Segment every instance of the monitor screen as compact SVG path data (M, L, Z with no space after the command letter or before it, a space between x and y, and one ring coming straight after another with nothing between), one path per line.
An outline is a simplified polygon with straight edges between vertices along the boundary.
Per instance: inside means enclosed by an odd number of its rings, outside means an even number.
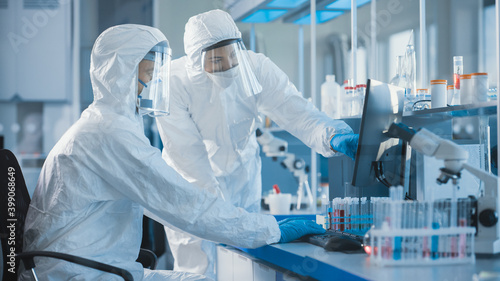
M394 169L394 166L401 162L401 151L402 146L399 139L388 137L385 133L393 122L401 122L403 113L404 103L404 88L399 87L371 79L367 81L367 87L360 126L358 147L354 165L352 185L358 187L366 187L385 180L384 171L400 171L400 167ZM392 185L404 184L400 180L401 177L396 176L398 182L388 182ZM389 183L382 182L385 186ZM387 162L390 165L383 165Z

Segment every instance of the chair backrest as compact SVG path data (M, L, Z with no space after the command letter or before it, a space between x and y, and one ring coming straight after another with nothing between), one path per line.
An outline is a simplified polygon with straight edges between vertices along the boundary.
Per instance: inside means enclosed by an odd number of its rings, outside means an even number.
M17 276L19 268L20 261L16 260L15 255L22 252L23 240L24 224L30 202L30 198L20 166L15 156L11 151L4 149L0 149L0 236L4 269L2 274L4 280L17 280Z

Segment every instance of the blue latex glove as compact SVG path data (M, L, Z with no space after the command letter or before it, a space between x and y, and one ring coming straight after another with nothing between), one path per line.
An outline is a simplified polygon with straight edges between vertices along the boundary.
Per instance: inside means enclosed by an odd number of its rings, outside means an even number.
M278 222L281 233L281 237L278 243L287 243L293 241L302 237L309 234L321 234L325 233L325 229L311 220L303 218L289 218Z
M330 141L330 144L333 150L340 152L348 156L352 159L354 160L356 153L358 145L359 135L357 134L335 134Z

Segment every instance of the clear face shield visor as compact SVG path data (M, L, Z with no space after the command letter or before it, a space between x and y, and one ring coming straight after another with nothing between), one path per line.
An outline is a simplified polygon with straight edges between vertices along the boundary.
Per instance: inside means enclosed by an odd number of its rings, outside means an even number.
M262 87L255 76L247 51L243 44L242 39L230 39L219 42L202 50L202 69L214 83L214 88L212 92L221 92L232 87L236 90L244 92L248 96L256 95L262 91Z
M170 73L171 51L166 40L159 43L150 50L139 64L138 71L138 91L137 104L138 112L142 115L146 114L152 117L164 116L169 114L169 83Z

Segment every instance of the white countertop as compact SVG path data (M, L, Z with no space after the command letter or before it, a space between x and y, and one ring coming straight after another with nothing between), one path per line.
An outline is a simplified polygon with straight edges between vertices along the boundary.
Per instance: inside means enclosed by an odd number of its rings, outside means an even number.
M269 246L303 257L308 257L314 260L319 261L344 271L368 280L397 280L414 281L440 280L500 280L500 257L492 258L476 258L475 264L436 265L430 266L389 266L383 267L370 264L370 259L368 255L364 254L347 254L336 252L325 251L323 248L306 243L301 242L299 243L277 244ZM315 266L308 258L308 265L304 265L302 271L314 270ZM480 275L482 277L489 273L496 275L496 279L479 279Z

